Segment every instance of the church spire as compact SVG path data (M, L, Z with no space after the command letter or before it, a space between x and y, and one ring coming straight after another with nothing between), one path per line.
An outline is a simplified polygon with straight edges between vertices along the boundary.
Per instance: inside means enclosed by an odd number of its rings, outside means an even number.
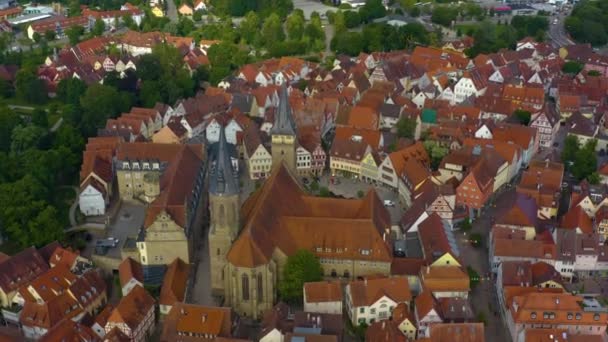
M282 135L289 135L296 136L295 125L293 121L286 84L282 84L279 94L279 104L277 112L275 114L275 119L274 124L271 131L271 134Z
M217 144L217 149L211 170L209 189L209 193L216 195L233 195L239 193L239 188L237 176L232 165L231 157L229 152L228 145L225 135L225 128L221 126L219 140Z

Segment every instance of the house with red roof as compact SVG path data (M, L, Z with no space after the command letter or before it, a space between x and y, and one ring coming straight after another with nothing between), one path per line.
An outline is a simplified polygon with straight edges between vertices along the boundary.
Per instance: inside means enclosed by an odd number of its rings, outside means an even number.
M150 334L153 332L155 324L155 300L142 286L136 286L124 297L122 297L119 303L109 316L105 328L106 334L109 334L115 327L119 330L133 342L141 342L146 341Z

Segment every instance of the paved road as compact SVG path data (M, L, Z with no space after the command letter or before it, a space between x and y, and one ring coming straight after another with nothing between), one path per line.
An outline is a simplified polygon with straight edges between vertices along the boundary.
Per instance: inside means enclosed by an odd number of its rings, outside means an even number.
M324 58L326 58L332 54L331 47L331 41L333 38L335 33L334 26L328 23L327 24L325 20L323 21L324 31L325 29L326 46L324 56Z
M574 43L568 36L565 30L564 23L566 16L560 13L555 16L549 18L551 20L549 29L548 36L551 41L551 44L555 47L559 47L566 46L574 44ZM558 21L554 24L554 20Z
M177 22L179 18L178 17L177 9L175 4L174 0L166 0L167 4L167 17L173 22Z
M482 278L479 284L470 294L472 303L474 310L477 315L482 314L487 318L487 324L485 328L486 341L504 342L509 341L506 326L500 315L494 282L485 277L490 272L488 252L487 248L492 222L496 215L505 205L504 198L512 194L515 190L513 187L498 195L494 202L496 206L490 205L473 223L471 233L480 233L484 238L485 246L478 248L472 247L468 240L470 234L465 234L461 232L457 232L457 239L460 249L461 255L461 259L466 266L469 266L479 273Z

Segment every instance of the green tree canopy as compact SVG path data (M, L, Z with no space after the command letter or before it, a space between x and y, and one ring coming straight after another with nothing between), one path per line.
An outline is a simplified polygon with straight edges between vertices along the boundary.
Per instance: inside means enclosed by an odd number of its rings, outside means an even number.
M265 20L262 26L261 35L262 42L267 46L271 46L273 44L285 40L285 34L283 30L282 23L280 18L277 14L273 13Z
M517 120L523 125L527 126L530 122L531 118L531 113L528 111L520 109L518 109L514 111L514 115Z
M569 61L565 63L564 63L562 67L562 71L565 73L571 74L575 74L575 75L579 73L583 70L584 66L581 64L575 61Z
M21 68L16 75L15 85L16 97L29 103L38 104L44 103L47 99L46 87L43 80L39 79L33 70Z
M407 138L412 139L415 137L415 133L417 125L417 121L413 119L408 117L403 116L397 123L396 128L397 126L397 136L401 138Z
M307 250L298 250L296 253L288 257L287 262L283 271L283 276L279 284L279 292L282 299L288 302L300 302L303 295L303 285L307 282L321 281L323 274L323 270L319 261L313 253Z

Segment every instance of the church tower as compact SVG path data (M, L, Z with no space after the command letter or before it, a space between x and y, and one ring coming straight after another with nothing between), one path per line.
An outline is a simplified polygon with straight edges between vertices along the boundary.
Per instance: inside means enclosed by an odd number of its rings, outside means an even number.
M275 116L274 124L271 130L271 135L272 143L271 148L273 167L284 161L288 169L294 174L296 174L296 160L297 138L296 130L292 115L286 86L283 84L280 90L279 99L279 106Z
M209 203L210 219L209 242L209 254L211 277L212 291L216 294L223 294L224 288L224 276L226 261L226 256L233 242L237 237L239 230L239 210L240 206L239 197L240 192L237 172L233 167L229 150L229 145L226 140L224 126L220 130L219 142L215 144L214 158L211 165L209 180Z

